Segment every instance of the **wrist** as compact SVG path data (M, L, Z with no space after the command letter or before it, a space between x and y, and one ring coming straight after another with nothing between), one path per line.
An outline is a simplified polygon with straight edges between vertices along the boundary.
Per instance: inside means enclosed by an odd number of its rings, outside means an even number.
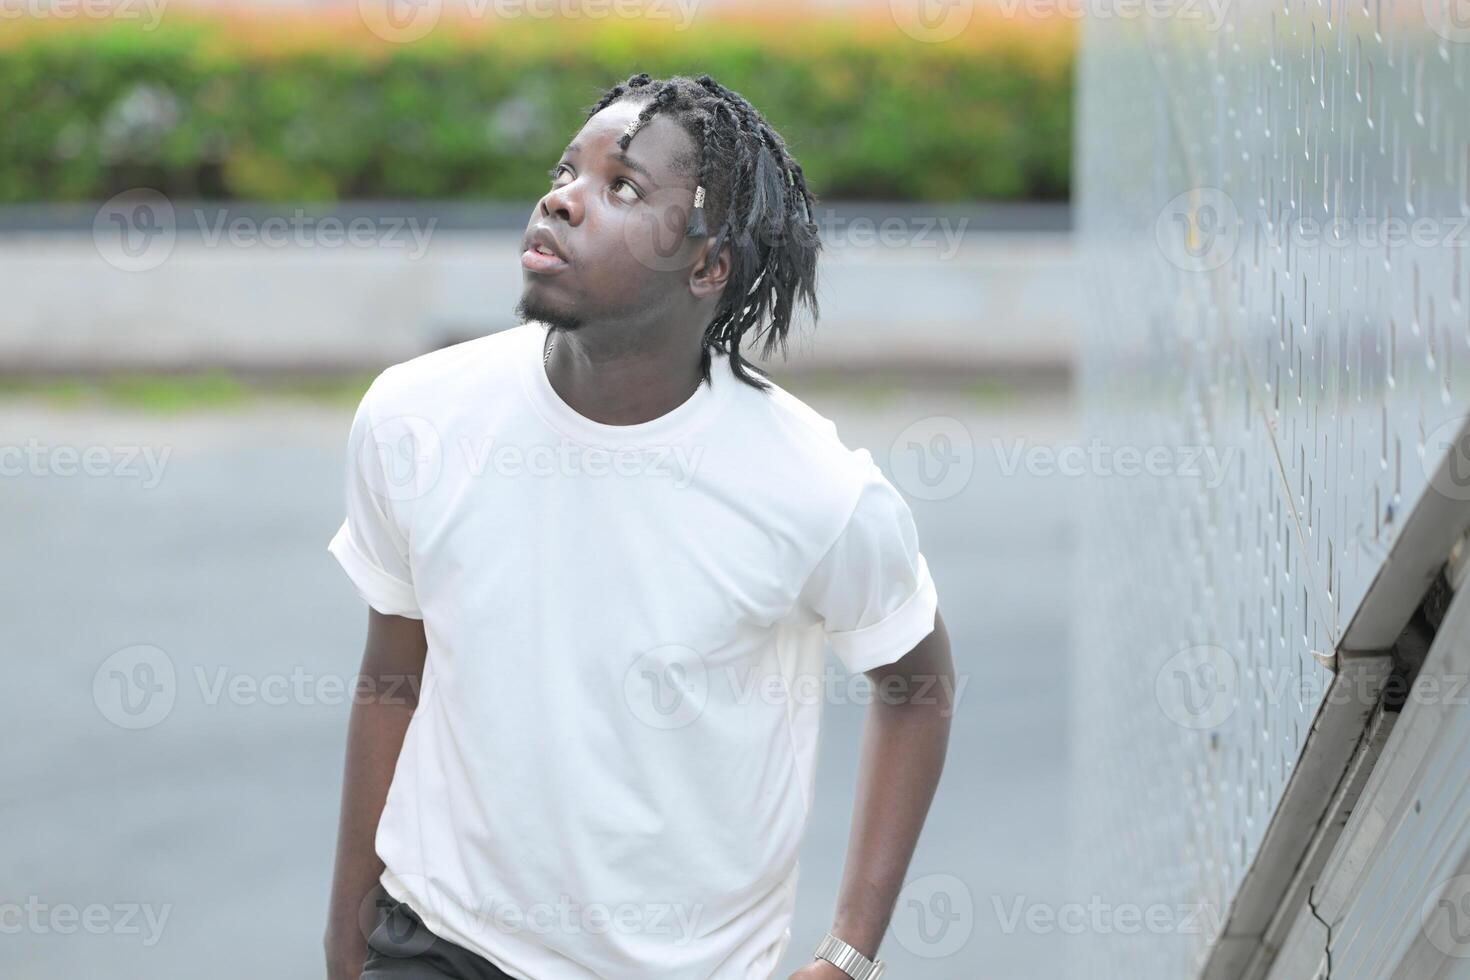
M836 925L828 932L828 936L836 936L852 948L871 959L878 959L878 941L857 929L842 929Z
M848 944L870 960L876 960L882 937L881 933L874 935L872 929L839 921L830 928L828 934Z
M854 980L880 980L884 972L884 964L850 943L834 932L828 932L818 944L814 957L817 963L825 962L832 965L843 975Z

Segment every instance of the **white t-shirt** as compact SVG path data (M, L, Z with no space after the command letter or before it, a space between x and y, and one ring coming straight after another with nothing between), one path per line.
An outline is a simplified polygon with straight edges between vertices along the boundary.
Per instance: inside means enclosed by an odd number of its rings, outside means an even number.
M349 438L345 521L328 546L365 600L380 612L423 620L428 649L420 700L407 732L376 838L386 891L415 910L434 933L479 954L521 980L768 980L789 942L800 844L812 796L822 698L847 689L823 664L826 641L850 672L897 661L933 629L938 598L907 505L864 450L847 450L830 422L777 385L763 393L735 379L724 356L713 359L712 380L670 413L640 425L608 426L579 415L556 394L542 364L546 327L530 323L416 357L381 372L359 404Z

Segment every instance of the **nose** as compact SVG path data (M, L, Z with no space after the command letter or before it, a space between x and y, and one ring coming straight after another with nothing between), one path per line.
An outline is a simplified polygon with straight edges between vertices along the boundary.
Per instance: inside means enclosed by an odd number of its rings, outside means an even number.
M547 217L555 215L573 226L581 221L582 209L578 193L572 189L579 183L580 178L574 178L550 190L541 200L539 208L542 215Z

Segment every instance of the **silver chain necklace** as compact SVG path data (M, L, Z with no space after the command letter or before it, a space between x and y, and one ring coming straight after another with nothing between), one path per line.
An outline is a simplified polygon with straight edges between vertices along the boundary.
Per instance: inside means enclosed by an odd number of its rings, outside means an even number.
M551 334L547 347L543 357L543 367L549 365L549 359L555 344L555 335Z

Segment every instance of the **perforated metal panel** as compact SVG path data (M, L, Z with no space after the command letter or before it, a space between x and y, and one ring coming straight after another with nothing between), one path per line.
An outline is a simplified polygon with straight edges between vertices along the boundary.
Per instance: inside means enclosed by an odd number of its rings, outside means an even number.
M1427 493L1470 494L1470 469L1431 486L1429 476L1449 452L1470 398L1470 9L1455 1L1147 4L1086 19L1079 76L1078 184L1080 237L1092 298L1079 371L1085 430L1115 465L1130 450L1162 462L1133 476L1096 465L1083 511L1075 638L1076 898L1099 907L1075 943L1077 977L1179 978L1197 975L1294 769L1331 677L1312 653L1333 651L1384 562L1407 512ZM1120 918L1120 909L1154 910L1152 922Z

